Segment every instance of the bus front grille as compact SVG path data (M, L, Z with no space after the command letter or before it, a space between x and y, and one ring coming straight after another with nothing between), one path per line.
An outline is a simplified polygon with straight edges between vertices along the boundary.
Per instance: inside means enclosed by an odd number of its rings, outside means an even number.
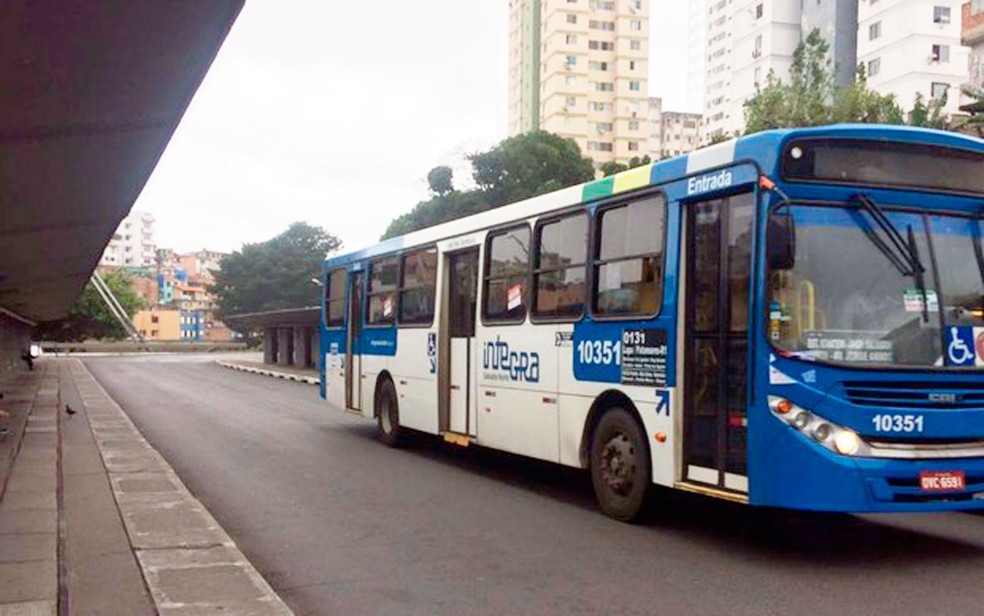
M843 383L843 397L853 404L860 406L917 409L984 409L984 383L928 383L849 381Z

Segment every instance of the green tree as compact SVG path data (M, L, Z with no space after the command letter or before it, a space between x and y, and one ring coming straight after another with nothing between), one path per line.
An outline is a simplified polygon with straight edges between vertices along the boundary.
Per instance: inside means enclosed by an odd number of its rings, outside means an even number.
M627 165L613 161L600 164L599 169L600 173L605 177L611 176L621 172L625 171L629 168Z
M409 212L393 220L383 235L385 239L459 218L548 192L594 179L594 170L591 160L582 156L575 141L541 131L508 138L488 151L469 155L477 190L438 192L431 176L437 168L427 176L435 196L418 204Z
M928 128L945 129L949 128L949 122L944 110L948 97L946 91L942 96L931 100L927 103L922 94L917 92L913 109L909 112L908 121L909 125Z
M454 190L453 185L453 172L451 168L447 166L439 166L432 169L428 174L427 178L430 189L435 195L444 195L450 193Z
M111 312L90 280L71 306L67 318L39 324L38 333L42 338L55 341L74 342L90 339L124 339L127 335L127 331ZM103 279L129 318L143 306L143 300L133 289L130 276L121 269L102 274Z
M968 118L962 120L956 124L955 128L962 131L984 138L984 88L966 85L962 89L963 93L974 100L960 108L970 114Z
M869 89L863 66L859 66L854 82L846 88L837 88L834 78L832 63L829 56L829 46L818 29L814 29L797 47L790 70L789 83L784 83L770 71L764 88L759 89L755 97L745 103L746 135L769 129L819 125L840 122L883 123L904 124L904 116L893 96L879 94Z
M265 242L246 244L239 250L223 258L211 290L217 297L218 315L227 315L318 305L322 288L313 281L322 279L322 264L327 255L341 248L341 241L320 227L297 221L281 234Z
M475 154L469 157L473 167L475 180L480 190L484 192L491 207L496 207L594 179L594 169L591 159L582 156L575 141L544 131L536 131L508 138L487 152Z

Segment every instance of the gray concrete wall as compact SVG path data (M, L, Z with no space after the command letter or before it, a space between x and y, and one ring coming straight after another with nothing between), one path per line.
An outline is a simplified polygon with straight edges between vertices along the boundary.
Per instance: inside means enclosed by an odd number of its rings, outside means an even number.
M858 0L802 0L802 35L804 39L814 28L818 28L830 46L830 53L834 64L836 84L845 88L854 82L857 64L857 22Z
M21 358L22 351L29 348L33 329L24 323L0 312L0 372L12 370L23 370L27 368L26 364Z

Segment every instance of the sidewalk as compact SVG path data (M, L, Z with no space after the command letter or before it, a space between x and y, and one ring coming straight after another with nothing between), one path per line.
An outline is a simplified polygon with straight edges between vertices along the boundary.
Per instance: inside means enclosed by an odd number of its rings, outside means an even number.
M320 384L320 376L318 370L298 368L289 365L267 364L263 362L238 359L234 360L217 360L218 365L236 370L306 383L316 385Z
M106 393L78 359L45 359L37 363L35 371L0 375L0 408L11 414L0 425L10 431L0 437L0 616L31 614L287 614L291 613L203 506L188 491L164 459L143 438L118 405Z

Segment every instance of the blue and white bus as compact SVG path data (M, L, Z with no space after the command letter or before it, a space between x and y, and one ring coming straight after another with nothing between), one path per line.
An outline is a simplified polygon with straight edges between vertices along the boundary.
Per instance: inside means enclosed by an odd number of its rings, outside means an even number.
M482 446L589 470L601 510L616 519L633 520L654 485L755 505L844 513L984 509L984 141L956 134L902 127L846 125L760 133L392 239L327 261L321 341L323 398L354 413L377 420L382 442L396 446L408 429L441 436L451 443Z

